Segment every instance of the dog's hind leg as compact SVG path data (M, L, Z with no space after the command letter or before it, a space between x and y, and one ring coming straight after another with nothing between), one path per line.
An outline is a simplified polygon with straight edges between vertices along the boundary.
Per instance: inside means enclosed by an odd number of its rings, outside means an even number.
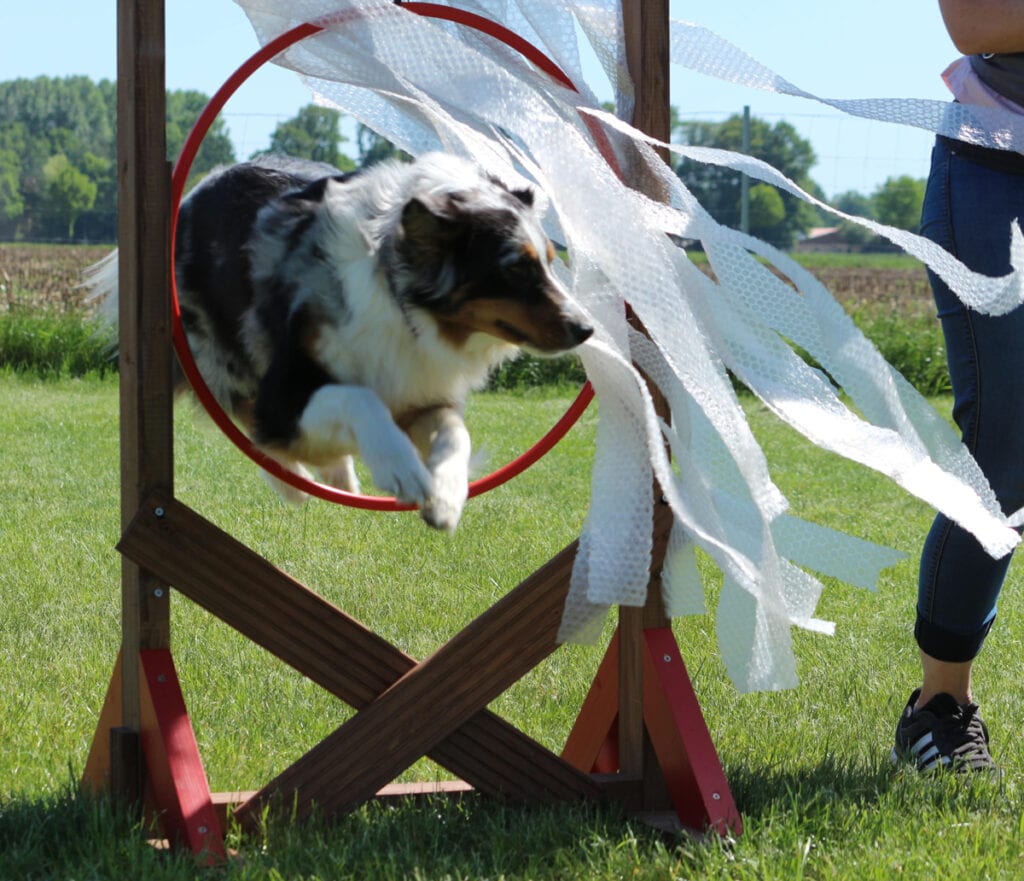
M282 500L291 505L301 505L309 498L308 494L264 470L260 469L261 475L265 481L278 495ZM282 456L274 452L263 449L264 453L298 476L312 480L312 475L300 463L289 457Z
M421 452L432 477L432 493L421 507L421 517L431 526L452 533L457 526L468 494L469 467L471 454L471 441L460 412L454 406L439 406L417 412L413 419L405 426L408 434Z
M321 481L326 484L346 492L355 493L360 492L360 484L355 469L353 456L342 456L334 465L317 467L317 473Z

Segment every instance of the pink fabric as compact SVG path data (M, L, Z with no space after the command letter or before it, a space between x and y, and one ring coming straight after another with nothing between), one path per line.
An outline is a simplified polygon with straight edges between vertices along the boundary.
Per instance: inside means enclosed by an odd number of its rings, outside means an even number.
M1024 107L1000 95L983 83L974 70L968 56L962 56L950 64L942 73L942 78L959 103L1001 108L1024 117Z

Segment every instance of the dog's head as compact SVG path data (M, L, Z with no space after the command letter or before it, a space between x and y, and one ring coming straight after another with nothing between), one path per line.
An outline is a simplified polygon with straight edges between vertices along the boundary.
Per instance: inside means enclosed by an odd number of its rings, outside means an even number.
M559 354L577 346L589 337L593 329L552 272L555 251L542 229L531 191L509 189L497 180L477 172L468 185L464 179L443 180L443 175L431 174L412 192L403 207L394 246L397 259L392 281L404 307L425 311L435 320L443 337L453 346L462 346L475 334L484 334L540 354Z

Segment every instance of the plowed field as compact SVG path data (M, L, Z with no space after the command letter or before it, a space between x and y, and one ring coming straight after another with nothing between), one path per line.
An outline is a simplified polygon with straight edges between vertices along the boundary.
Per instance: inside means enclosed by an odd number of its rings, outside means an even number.
M0 312L15 308L34 308L67 311L82 308L83 291L78 287L82 270L111 251L109 246L77 246L0 244ZM864 255L864 266L838 265L816 265L811 270L843 305L883 309L916 315L931 304L925 271L918 266L898 267L872 265L880 262L871 255Z
M45 309L60 312L66 312L83 308L83 291L79 287L84 269L110 252L111 246L80 246L0 244L0 312L14 308Z

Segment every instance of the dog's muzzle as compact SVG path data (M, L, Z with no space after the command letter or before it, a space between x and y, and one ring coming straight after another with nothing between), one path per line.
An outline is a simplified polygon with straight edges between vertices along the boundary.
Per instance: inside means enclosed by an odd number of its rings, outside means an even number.
M594 328L582 319L571 318L564 323L567 343L567 348L573 348L583 343L593 335Z

